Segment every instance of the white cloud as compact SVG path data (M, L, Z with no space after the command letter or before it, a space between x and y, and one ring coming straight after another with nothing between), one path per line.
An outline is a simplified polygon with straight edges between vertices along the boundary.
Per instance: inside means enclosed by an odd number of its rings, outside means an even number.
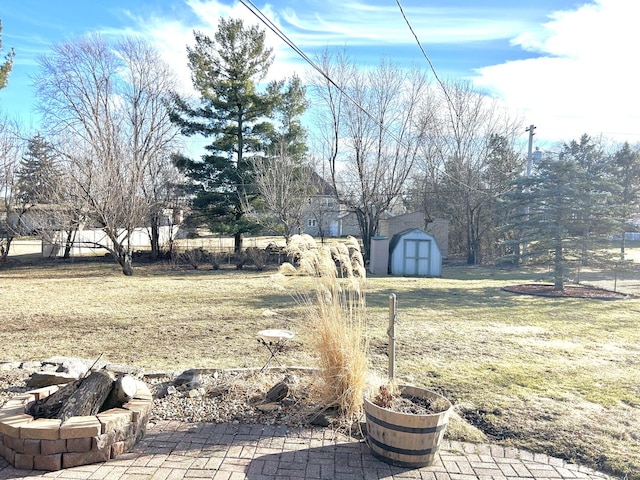
M212 37L218 29L219 19L223 17L228 18L242 19L245 25L259 25L266 33L266 46L273 48L276 61L270 72L269 80L290 77L297 69L300 76L300 61L290 49L273 33L264 26L254 14L241 4L237 2L232 5L228 5L216 0L211 1L203 0L187 0L186 5L189 11L182 19L169 19L165 17L154 16L150 17L132 17L142 35L158 48L162 56L175 71L183 94L195 94L191 81L191 73L188 66L187 53L187 47L194 44L193 30L200 31ZM278 26L278 18L275 12L268 6L260 11Z
M473 80L476 86L491 92L524 115L525 123L537 125L537 139L571 140L586 132L591 135L604 135L633 142L640 141L640 96L635 93L636 76L633 50L640 42L640 31L634 23L640 16L640 2L624 0L596 0L575 9L550 13L547 23L532 27L523 6L489 10L485 9L414 6L404 8L414 29L425 46L437 44L459 45L482 41L509 40L513 47L531 52L535 58L508 62L479 69ZM354 0L347 3L337 0L306 0L304 8L276 7L269 4L260 6L261 11L309 56L326 47L347 48L362 46L374 47L375 51L384 46L406 46L410 56L417 59L417 50L413 38L395 5L377 6ZM138 18L140 32L156 44L167 61L174 67L186 92L192 92L185 45L193 45L193 30L201 30L211 35L217 31L219 17L242 18L246 24L257 24L267 32L267 44L274 49L276 60L270 72L269 80L288 77L295 73L303 77L309 68L284 42L271 32L240 2L230 4L217 0L186 0L184 18Z
M494 92L508 104L523 111L527 122L535 123L539 137L565 141L578 138L583 132L595 136L599 135L633 142L640 141L640 97L637 93L636 69L633 50L640 42L640 31L635 24L640 16L640 3L621 0L599 0L574 10L552 13L550 20L535 31L528 31L513 39L513 44L538 54L537 58L510 62L480 69L474 84Z
M294 11L289 7L282 12L282 21L299 32L299 38L306 46L347 45L353 46L406 45L414 41L397 5L393 2L383 6L376 6L356 1L346 2L335 0L325 0L314 2L307 2L307 8ZM429 43L462 43L477 41L510 38L521 32L525 23L517 20L518 15L504 16L504 10L464 8L412 6L403 8L411 21L412 26L420 38Z

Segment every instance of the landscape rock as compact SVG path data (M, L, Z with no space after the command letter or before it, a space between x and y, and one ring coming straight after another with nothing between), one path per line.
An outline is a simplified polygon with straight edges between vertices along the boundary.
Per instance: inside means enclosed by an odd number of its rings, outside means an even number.
M311 425L323 427L327 427L338 420L339 417L338 412L335 408L331 408L309 416L308 421Z
M21 363L20 368L26 370L38 370L42 368L42 364L41 362L33 361L26 361Z
M200 388L196 389L193 389L189 390L188 395L191 398L201 398L203 397L205 393L204 389Z
M76 359L71 359L66 361L65 361L58 367L57 372L65 373L75 377L76 379L82 377L88 372L89 366L84 362L80 360Z
M39 388L54 385L58 385L68 383L71 381L77 380L79 377L72 374L60 372L34 372L27 382L26 386L29 388Z
M174 380L173 382L176 386L187 385L190 389L202 387L203 381L203 376L195 369L188 369L179 374Z
M207 394L208 396L213 398L218 397L219 397L228 393L229 391L229 386L225 384L221 385L217 385L209 388Z
M56 367L61 365L66 362L80 362L85 364L88 368L99 369L104 368L107 362L98 358L97 362L96 359L86 359L78 357L55 356L47 359L42 362L43 366L46 365L52 365Z
M122 364L114 363L107 363L103 368L108 371L113 373L117 375L127 375L136 377L141 378L144 374L144 369Z
M283 381L285 383L290 386L294 386L298 384L299 384L299 378L295 374L289 373L284 376Z
M271 402L269 403L261 404L256 406L257 409L265 413L273 412L278 410L282 407L277 403Z
M21 362L3 362L1 363L0 364L0 371L9 371L18 369L21 365Z
M267 400L273 402L277 402L285 398L289 393L289 386L283 382L279 382L272 387L267 393L266 396Z

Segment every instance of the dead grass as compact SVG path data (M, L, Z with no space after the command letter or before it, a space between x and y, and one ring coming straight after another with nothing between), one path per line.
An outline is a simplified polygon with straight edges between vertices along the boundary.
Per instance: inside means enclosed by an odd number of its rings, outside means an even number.
M388 293L397 293L398 305L396 377L403 382L431 388L450 398L460 416L481 427L492 441L558 456L633 480L640 480L640 355L640 299L610 301L544 298L510 294L501 290L503 285L540 280L540 273L472 268L447 268L442 279L382 277L367 279L367 322L371 368L385 375L387 366ZM137 266L133 277L124 277L112 263L82 262L74 264L37 265L0 271L1 299L0 361L42 359L59 354L94 358L103 353L106 360L140 367L175 371L193 367L260 367L269 355L256 341L257 331L267 328L287 328L297 333L282 357L284 364L314 366L317 358L312 346L314 333L302 307L273 284L272 271L175 271L163 266ZM450 435L466 436L457 427L450 430Z
M343 416L357 421L362 412L362 400L367 382L366 273L359 245L356 239L350 236L345 242L332 245L318 245L313 238L307 235L294 235L286 249L288 254L298 260L298 267L286 263L280 268L278 277L282 284L290 284L284 274L305 276L314 284L311 294L308 289L293 288L288 291L306 308L310 327L314 331L313 342L318 359L321 401L326 407L337 407Z

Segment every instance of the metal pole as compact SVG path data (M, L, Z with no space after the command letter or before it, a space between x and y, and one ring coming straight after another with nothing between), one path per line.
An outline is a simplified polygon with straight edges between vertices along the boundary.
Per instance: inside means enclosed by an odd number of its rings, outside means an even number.
M528 146L528 151L526 167L526 171L525 173L527 178L531 177L533 160L532 156L533 136L535 135L534 131L537 127L532 124L524 130L529 133ZM522 256L520 260L521 261L524 259L526 262L527 252L527 244L526 242L522 244ZM528 221L529 209L528 204L525 208L525 214Z
M526 177L528 178L531 176L533 159L532 154L533 136L535 135L534 131L537 126L531 125L524 130L529 133L528 148L527 162L526 169Z
M395 376L395 326L397 315L397 303L395 294L391 293L389 296L389 326L388 330L389 342L388 352L389 362L389 371L388 375L390 381L393 381Z

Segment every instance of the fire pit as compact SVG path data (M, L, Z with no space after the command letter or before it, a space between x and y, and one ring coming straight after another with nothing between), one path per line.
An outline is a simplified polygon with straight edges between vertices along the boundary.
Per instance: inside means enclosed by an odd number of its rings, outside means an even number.
M26 413L33 403L55 393L61 386L56 385L29 391L10 399L0 410L0 455L16 468L54 471L77 466L106 461L130 450L143 437L151 410L153 399L148 387L142 381L136 380L136 392L133 399L123 404L121 408L113 408L91 416L74 416L63 422L59 419L36 418Z

